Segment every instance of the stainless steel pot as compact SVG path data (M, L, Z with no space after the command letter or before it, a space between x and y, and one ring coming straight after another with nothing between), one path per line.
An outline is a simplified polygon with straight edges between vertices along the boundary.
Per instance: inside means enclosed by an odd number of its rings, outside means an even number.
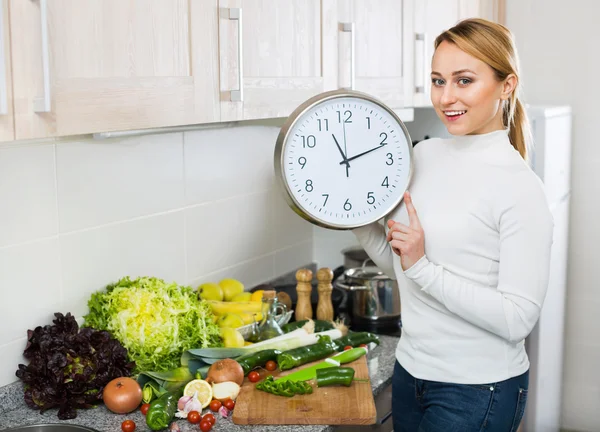
M401 308L400 296L397 281L384 274L379 268L372 266L364 266L347 269L342 276L335 281L336 286L348 291L351 297L352 311L352 317L375 322L386 321L396 321L400 318Z
M350 268L363 267L368 263L375 264L369 257L365 250L359 246L354 246L345 249L341 251L344 257L344 268L348 269Z

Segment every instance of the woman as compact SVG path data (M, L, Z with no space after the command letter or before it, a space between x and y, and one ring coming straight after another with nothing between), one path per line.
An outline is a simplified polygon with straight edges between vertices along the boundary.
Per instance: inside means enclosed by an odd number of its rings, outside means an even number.
M403 330L397 349L393 383L393 405L394 431L445 432L493 431L503 432L516 431L524 412L527 396L529 363L523 341L537 322L547 289L553 222L541 183L526 163L528 127L525 111L518 98L519 88L518 60L511 34L504 26L481 19L468 19L438 36L432 61L431 100L436 111L453 138L423 140L414 150L415 170L412 183L401 205L387 217L387 235L383 225L373 224L353 231L369 255L382 270L397 278L401 293Z

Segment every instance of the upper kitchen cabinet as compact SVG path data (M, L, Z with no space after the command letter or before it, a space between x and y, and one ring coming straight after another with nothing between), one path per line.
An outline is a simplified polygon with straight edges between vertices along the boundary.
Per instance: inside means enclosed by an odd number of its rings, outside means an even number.
M322 66L324 62L333 61L335 53L335 0L290 0L282 1L248 0L219 0L219 31L221 115L222 120L240 120L287 116L301 103L312 96L335 87L333 69Z
M338 58L338 86L365 92L374 96L393 108L402 108L412 106L413 80L412 62L414 47L412 42L414 37L413 22L413 0L338 0L339 37L338 44L339 53Z
M415 46L414 59L412 63L414 70L414 106L430 106L430 86L431 60L433 55L435 38L445 30L453 26L460 20L472 17L479 17L498 22L503 22L504 12L504 0L419 0L415 2L414 15L414 34L413 38Z
M216 2L212 0L10 0L10 12L15 128L16 139L44 137L219 121L218 66L218 24Z
M14 139L13 107L10 59L8 4L8 0L0 0L0 141L9 141Z

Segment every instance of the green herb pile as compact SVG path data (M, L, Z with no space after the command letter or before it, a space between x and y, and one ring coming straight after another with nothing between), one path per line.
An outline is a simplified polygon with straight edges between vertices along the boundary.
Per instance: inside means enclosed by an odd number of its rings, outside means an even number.
M88 303L90 313L85 316L84 326L108 331L123 344L132 360L136 363L135 373L146 371L166 371L179 367L182 353L189 349L196 348L218 347L222 345L218 326L213 321L212 310L206 302L198 298L197 293L190 287L169 283L155 277L142 277L132 280L127 276L115 283L107 286L106 290L94 293Z

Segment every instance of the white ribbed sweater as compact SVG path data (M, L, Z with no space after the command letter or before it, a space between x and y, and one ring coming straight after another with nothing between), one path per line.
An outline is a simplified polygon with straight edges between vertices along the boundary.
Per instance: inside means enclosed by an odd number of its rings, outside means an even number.
M540 180L511 145L505 130L481 135L454 137L450 139L432 139L420 142L414 149L414 176L409 190L425 234L425 256L406 271L402 270L399 257L393 253L385 237L386 228L378 223L353 230L361 244L380 269L399 281L402 307L402 335L396 351L396 357L403 367L415 377L428 380L458 383L492 383L519 375L528 369L529 363L523 341L537 322L547 289L553 221ZM388 218L408 225L408 216L403 202Z

